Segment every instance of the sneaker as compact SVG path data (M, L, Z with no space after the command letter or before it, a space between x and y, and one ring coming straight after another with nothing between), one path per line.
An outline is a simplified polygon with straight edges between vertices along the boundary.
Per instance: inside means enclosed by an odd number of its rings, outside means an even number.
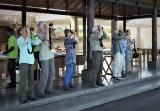
M66 87L65 85L64 90L71 90L71 88L67 86Z
M28 100L33 101L37 100L36 99L36 97L34 96L31 97L30 95L28 98Z
M7 89L10 88L16 88L16 84L14 85L9 85L6 87Z
M37 96L41 98L45 98L47 96L43 93L39 93Z
M19 100L20 103L24 104L28 102L26 98L20 97Z
M92 88L98 88L98 86L96 85L91 85Z
M99 86L105 86L105 84L101 83L95 85Z
M12 85L11 81L9 84L8 82L8 85Z
M115 80L121 80L117 77L113 76L112 79Z
M126 79L123 77L118 77L119 81L120 80Z
M19 84L19 82L14 83L13 81L13 83L11 82L6 85L12 85Z
M45 91L45 94L53 94L53 92L51 91Z
M71 88L76 88L76 86L72 85L68 86Z
M126 76L126 74L122 74L122 76L120 77L125 78Z

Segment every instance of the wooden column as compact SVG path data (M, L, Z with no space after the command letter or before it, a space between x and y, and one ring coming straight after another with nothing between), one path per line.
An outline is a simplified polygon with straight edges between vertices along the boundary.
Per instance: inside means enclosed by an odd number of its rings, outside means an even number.
M116 30L117 26L117 21L113 20L112 22L111 20L111 37L115 36L114 35L114 31Z
M92 29L94 25L94 12L95 0L87 0L87 68L89 68L90 60L90 36L92 32Z
M83 55L86 55L86 38L87 40L86 35L86 15L84 13L83 20Z
M125 33L126 29L126 5L124 5L124 9L123 20L123 30Z
M86 34L87 34L86 30L86 26L87 20L86 22L87 18L87 11L86 13L87 9L87 0L83 0L83 55L87 56L86 55L86 51L87 47L86 48L87 44L87 38Z
M123 30L125 33L126 29L126 19L124 17L123 22Z
M112 38L111 43L111 56L113 54L112 49L113 45L112 47L113 43L112 45L113 41L113 39L114 33L117 28L117 22L118 21L115 20L111 21L111 38L112 36L111 40Z
M79 30L78 21L78 17L74 17L75 23L75 31L77 38L79 35Z
M137 30L137 39L136 44L137 42L137 47L140 48L142 47L141 42L143 42L141 39L141 27L142 26L138 25Z
M157 0L154 0L154 6L152 20L152 61L157 61Z
M26 7L26 0L23 0L22 3L22 26L25 27L26 25L26 10L27 12Z
M50 0L46 0L47 6L47 12L49 12L49 8Z

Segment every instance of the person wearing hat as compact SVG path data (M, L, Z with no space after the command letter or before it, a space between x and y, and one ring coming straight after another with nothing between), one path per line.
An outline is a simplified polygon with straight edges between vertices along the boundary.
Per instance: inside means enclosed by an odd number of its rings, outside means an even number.
M74 38L72 31L69 29L65 29L64 32L65 35L64 44L66 51L65 62L66 66L66 70L64 78L64 90L68 90L72 88L73 88L73 84L72 79L74 73L75 73L76 57L75 44L78 42L75 40L75 36Z
M93 27L91 36L90 37L90 47L91 51L90 55L91 63L90 69L91 67L91 71L90 73L91 75L90 79L91 87L95 88L99 86L104 86L104 84L102 82L102 77L101 79L102 73L102 57L103 59L102 47L100 45L99 40L101 39L102 33L101 31L103 31L98 29L100 28L96 26L94 27Z

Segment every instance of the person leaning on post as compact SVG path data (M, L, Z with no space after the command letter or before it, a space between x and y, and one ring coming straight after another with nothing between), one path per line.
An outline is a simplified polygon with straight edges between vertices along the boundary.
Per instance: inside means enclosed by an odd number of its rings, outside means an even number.
M91 63L91 67L90 65L91 71L90 69L91 78L90 83L91 81L91 87L95 88L99 86L104 86L104 84L102 82L102 77L101 79L102 75L102 57L103 59L102 47L100 45L99 39L100 41L102 34L103 36L102 29L101 31L100 26L94 26L92 30L92 33L90 37L90 47L91 51L90 55Z
M35 45L37 45L41 43L41 41L37 38L34 40L32 40L29 36L29 29L25 27L20 27L18 30L19 39L18 37L17 42L20 51L19 64L19 73L20 77L19 88L19 102L21 103L25 103L29 100L33 101L33 100L37 99L35 98L34 89L34 57L33 53L32 44Z

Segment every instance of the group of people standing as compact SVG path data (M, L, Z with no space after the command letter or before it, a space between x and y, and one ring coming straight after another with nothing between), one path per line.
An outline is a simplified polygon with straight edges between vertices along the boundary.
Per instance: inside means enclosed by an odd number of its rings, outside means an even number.
M122 79L126 76L126 74L130 73L132 70L131 64L132 62L133 55L132 51L133 47L133 44L135 44L135 39L131 40L131 35L130 37L131 33L130 30L126 30L124 33L122 29L116 29L113 36L112 43L112 51L113 63L112 67L113 75L113 79L117 80Z
M133 44L135 44L135 40L133 39L132 41L130 34L131 36L131 34L130 30L126 30L124 33L122 29L116 29L113 36L112 41L112 48L111 50L113 59L112 68L113 74L112 78L115 80L125 79L123 78L132 71L132 67L131 66L133 55L132 51L133 47ZM90 60L91 60L90 64L89 77L90 75L89 79L91 86L95 88L99 86L104 86L103 82L102 81L102 77L103 55L103 48L102 41L106 35L103 30L103 28L99 25L93 27L92 32L90 36L90 50L91 48L90 55Z
M8 61L8 71L10 75L11 82L9 83L7 87L10 88L16 87L16 60L18 57L18 51L19 53L19 73L20 77L19 88L19 99L20 103L25 103L29 100L35 100L36 98L35 91L38 97L45 97L45 95L53 93L53 87L55 76L55 70L54 55L51 49L50 37L51 31L48 25L44 22L39 22L37 26L38 28L37 32L35 32L35 29L31 27L30 28L26 27L20 27L18 30L18 40L14 35L14 30L11 28L5 28L5 34L8 38L8 50L3 53L8 55L9 60ZM121 77L126 75L121 75L131 72L132 49L132 45L136 41L132 41L130 37L130 32L128 29L125 34L122 30L116 30L113 37L112 46L112 54L114 58L113 67L113 79L117 79L117 80ZM106 34L103 30L103 28L99 25L92 28L92 33L90 36L90 61L91 59L90 68L90 79L91 87L95 88L99 86L105 86L102 82L103 48L103 44L102 40L107 38ZM71 29L67 29L63 31L65 35L64 41L64 45L66 50L65 62L66 66L66 70L64 78L64 89L69 90L74 87L72 78L75 72L76 64L76 52L75 48L78 41L76 38L75 34ZM40 74L40 78L36 86L36 92L34 89L35 84L34 83L34 64L36 58L41 69Z
M8 61L8 71L10 75L10 83L8 83L7 88L12 88L16 87L16 61L18 58L19 62L19 73L20 77L19 86L19 99L20 103L25 103L29 100L33 101L34 100L36 99L36 96L41 97L45 97L46 94L50 94L53 93L53 87L55 76L55 71L54 54L51 50L49 35L52 32L49 32L49 26L44 22L39 22L37 26L38 29L36 33L34 27L20 27L17 32L18 36L18 40L15 36L14 31L13 29L9 27L4 30L6 38L7 36L8 38L8 50L2 53L8 55L9 60ZM76 38L75 40L75 35L73 31L69 29L64 30L64 34L65 32L64 45L66 49L66 56L65 60L66 66L66 73L64 79L64 89L67 90L73 88L73 84L72 79L74 72L75 74L76 57L75 46L77 42ZM34 66L35 60L36 58L38 62L40 67L40 77L37 84L35 84L34 79Z
M45 94L49 94L52 93L53 83L54 78L55 76L55 72L54 55L51 51L49 47L49 38L48 25L43 22L39 22L37 28L38 26L38 30L36 34L32 33L29 32L34 30L31 27L30 30L26 27L21 27L18 29L18 33L19 39L18 37L17 42L19 49L19 73L20 77L19 88L19 99L20 103L25 103L29 100L35 100L36 98L34 87L35 86L34 81L34 65L35 59L38 59L41 68L40 77L36 89L38 98L39 97L45 97Z

